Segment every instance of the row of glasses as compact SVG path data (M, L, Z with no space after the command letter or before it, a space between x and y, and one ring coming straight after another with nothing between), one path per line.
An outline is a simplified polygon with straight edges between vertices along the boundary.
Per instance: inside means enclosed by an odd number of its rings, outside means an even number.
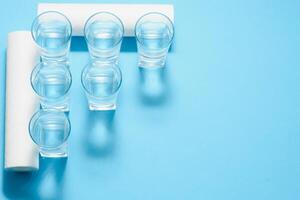
M32 24L32 28L31 31L33 39L39 48L40 49L41 61L33 70L31 76L31 81L32 87L37 95L40 97L41 105L42 109L57 109L65 112L69 110L69 90L71 86L72 78L69 65L68 57L70 50L72 31L72 26L68 18L59 12L49 11L50 12L45 12L36 17Z
M135 35L137 43L137 47L139 56L138 61L138 66L147 68L148 67L152 68L165 66L167 54L174 38L174 27L172 22L166 15L159 13L153 12L144 15L138 20L135 26ZM106 12L99 12L91 16L86 22L84 28L84 34L88 47L90 56L92 61L107 63L118 62L122 40L124 33L124 26L121 20L117 16L112 13Z
M34 40L41 50L41 62L34 69L31 76L31 82L33 89L38 95L41 101L41 109L34 114L29 124L29 130L32 140L39 146L40 154L46 157L63 157L67 156L66 143L70 134L71 126L68 116L64 111L69 111L68 93L72 82L72 78L68 63L68 56L70 49L72 30L71 22L62 14L58 12L51 11L40 14L34 21L32 27L32 35ZM85 38L87 43L91 60L87 66L82 71L81 81L87 97L90 110L112 110L116 109L116 102L122 81L122 74L118 64L121 45L124 33L124 27L122 22L116 15L106 12L101 12L93 15L87 20L84 29ZM139 56L138 67L151 68L162 67L165 65L166 57L174 36L174 28L170 19L164 15L159 13L148 13L140 18L137 22L135 28L135 33Z
M122 74L119 65L119 55L124 33L124 27L122 21L114 14L107 12L98 12L89 17L85 24L84 30L84 34L86 42L87 43L90 57L90 62L83 68L81 76L81 81L87 98L89 110L95 111L108 110L115 110L118 95L122 81Z
M33 90L39 96L40 102L40 108L32 117L29 124L29 133L34 143L36 143L39 148L40 155L43 157L67 157L67 140L70 134L71 126L67 112L69 111L69 93L72 82L72 76L70 70L68 57L70 49L72 30L71 22L62 13L51 11L43 13L36 17L33 22L31 31L33 39L40 50L41 59L39 64L36 65L31 74L31 78L30 79Z
M122 74L118 66L120 50L124 32L124 27L122 22L117 16L112 13L106 12L100 12L94 14L86 21L84 29L84 35L88 48L91 61L83 70L81 78L83 87L87 97L89 108L91 110L112 110L116 109L116 104L118 93L122 80ZM166 59L168 51L172 43L174 35L174 27L172 21L166 16L160 13L148 13L141 17L137 22L135 26L135 33L139 55L138 62L138 66L144 68L159 68L165 66Z

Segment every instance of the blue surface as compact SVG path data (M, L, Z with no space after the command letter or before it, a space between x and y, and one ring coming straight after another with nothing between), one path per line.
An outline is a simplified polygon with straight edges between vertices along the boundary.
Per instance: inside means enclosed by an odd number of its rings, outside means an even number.
M135 200L146 199L164 200L168 199L243 200L293 200L300 199L300 122L300 48L300 1L288 0L258 0L244 1L232 0L224 1L218 0L200 1L174 1L175 11L175 41L168 58L168 65L165 70L152 73L141 71L136 67L135 43L131 40L124 41L121 62L124 79L116 113L109 112L98 114L89 113L80 81L80 73L87 61L88 55L79 37L73 40L71 57L73 78L71 112L72 131L69 143L69 159L60 161L42 160L40 171L36 174L19 174L0 172L1 182L0 199L126 199ZM1 3L0 11L1 81L1 109L0 128L4 136L5 58L6 37L9 31L28 29L35 15L37 2L32 0L10 0ZM163 1L142 1L144 2L163 3ZM132 2L118 0L109 2ZM0 143L3 147L3 136Z

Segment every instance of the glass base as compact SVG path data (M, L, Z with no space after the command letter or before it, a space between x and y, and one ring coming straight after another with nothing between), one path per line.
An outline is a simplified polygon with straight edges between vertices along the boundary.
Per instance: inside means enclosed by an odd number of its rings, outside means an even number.
M57 110L63 112L69 112L70 108L69 102L61 103L63 104L50 104L42 102L41 103L41 108L44 110Z
M68 51L66 51L63 55L57 54L59 55L46 55L49 53L43 52L42 53L42 54L40 58L41 62L48 63L58 62L63 63L67 63L69 62L68 55Z
M142 68L153 69L157 69L165 67L165 65L144 65L138 64L138 67Z
M109 110L116 110L116 104L101 104L89 103L89 110L94 111Z
M42 157L53 158L57 158L68 157L67 146L65 143L64 145L58 148L54 149L41 148L40 147L39 152L41 156Z
M144 68L160 68L164 67L166 62L166 58L165 57L161 58L150 58L142 56L139 57L138 65L139 67Z

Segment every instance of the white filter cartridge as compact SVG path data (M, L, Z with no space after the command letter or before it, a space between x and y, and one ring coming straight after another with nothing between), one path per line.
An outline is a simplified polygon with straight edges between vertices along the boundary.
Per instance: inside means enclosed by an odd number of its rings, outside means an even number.
M140 17L147 13L152 12L158 12L163 14L169 17L171 21L174 21L174 10L173 5L167 4L66 4L44 3L40 3L38 6L38 14L48 11L55 11L59 12L63 14L71 21L73 29L73 36L84 36L84 31L83 31L85 23L90 16L97 12L110 12L116 15L120 18L124 25L125 33L124 31L124 36L134 36L134 28L136 23Z
M33 142L30 137L28 129L29 122L38 105L38 100L31 87L30 80L31 72L33 68L39 61L39 56L38 49L35 44L29 31L16 31L8 34L6 71L6 108L5 131L5 169L20 171L38 170L39 165L39 156L37 147Z

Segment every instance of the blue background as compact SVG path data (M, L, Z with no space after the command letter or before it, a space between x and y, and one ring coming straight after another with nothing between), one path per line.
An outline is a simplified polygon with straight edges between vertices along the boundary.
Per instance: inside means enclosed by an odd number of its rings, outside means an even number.
M0 199L112 199L149 200L181 199L266 200L300 200L300 105L300 54L300 1L292 0L261 0L241 1L237 0L185 1L164 1L150 0L142 3L173 3L175 7L175 38L166 69L161 71L147 72L139 70L136 65L137 56L134 40L124 39L120 61L124 80L120 93L117 111L94 114L88 111L85 97L80 82L80 73L89 58L82 38L73 38L71 58L73 81L71 93L71 110L70 115L72 130L69 140L69 160L42 160L39 172L33 174L0 172L1 184ZM2 136L0 140L3 148L5 101L5 55L7 32L29 28L36 14L37 0L12 0L1 2L0 15L1 86L0 123ZM126 3L139 1L119 0L109 2ZM3 166L3 154L1 154L1 166ZM81 2L75 0L63 2Z

